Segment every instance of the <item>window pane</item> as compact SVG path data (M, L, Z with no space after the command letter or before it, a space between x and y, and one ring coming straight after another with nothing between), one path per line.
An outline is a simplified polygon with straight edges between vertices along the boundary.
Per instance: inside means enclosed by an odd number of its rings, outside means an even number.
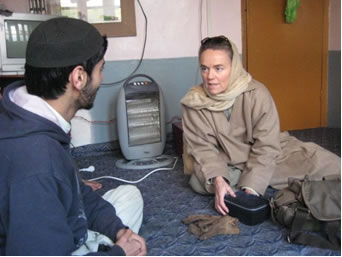
M87 21L91 23L98 23L117 22L122 22L121 15L121 0L91 0L87 1L81 0L60 0L60 5L61 15L76 18L80 18Z

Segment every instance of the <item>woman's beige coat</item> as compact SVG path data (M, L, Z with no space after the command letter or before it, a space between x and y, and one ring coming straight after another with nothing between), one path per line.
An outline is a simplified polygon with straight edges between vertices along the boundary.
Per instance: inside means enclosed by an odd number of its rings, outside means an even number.
M260 194L263 194L269 185L279 188L286 186L289 177L303 178L307 174L319 178L332 174L341 174L340 158L334 154L313 143L304 143L291 136L286 132L280 134L279 118L275 104L269 92L264 85L252 79L245 91L237 97L233 104L229 121L223 111L210 111L206 109L194 109L183 104L184 157L185 173L189 175L193 172L207 191L213 193L209 182L212 177L223 176L228 180L227 171L227 165L232 165L241 169L242 173L239 180L238 187L251 187Z

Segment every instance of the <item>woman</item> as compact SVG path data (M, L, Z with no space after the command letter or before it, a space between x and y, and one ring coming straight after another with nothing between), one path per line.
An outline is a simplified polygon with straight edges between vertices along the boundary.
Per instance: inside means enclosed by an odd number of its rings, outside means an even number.
M202 194L215 194L215 209L224 216L230 212L224 202L224 195L229 194L235 198L234 190L244 190L249 194L263 195L268 186L281 188L287 185L288 177L302 178L307 174L315 178L320 178L333 174L340 174L340 158L334 154L313 143L304 143L291 136L286 132L280 133L279 118L275 104L269 92L265 86L254 79L243 69L236 46L224 36L202 39L199 51L199 60L203 83L192 88L181 101L183 110L184 150L184 156L185 174L191 174L190 184L195 191Z

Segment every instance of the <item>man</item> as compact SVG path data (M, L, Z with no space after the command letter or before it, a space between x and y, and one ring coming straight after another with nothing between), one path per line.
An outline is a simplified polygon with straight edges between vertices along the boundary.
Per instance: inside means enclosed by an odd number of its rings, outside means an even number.
M6 88L0 106L0 255L82 255L86 254L99 255L146 255L146 245L144 239L137 234L141 225L143 204L139 190L133 186L121 186L106 193L103 198L95 193L78 178L77 168L72 159L69 148L70 142L70 121L78 110L91 108L103 77L102 71L107 44L107 37L102 37L96 29L88 23L80 20L68 18L55 18L42 23L31 33L26 52L25 83L16 82ZM111 203L103 199L108 199Z

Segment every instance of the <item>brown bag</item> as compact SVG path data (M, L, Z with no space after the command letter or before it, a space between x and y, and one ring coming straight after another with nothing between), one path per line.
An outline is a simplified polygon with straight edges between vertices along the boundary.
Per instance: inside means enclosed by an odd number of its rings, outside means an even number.
M312 180L307 176L302 180L289 178L288 187L278 191L270 201L271 210L271 214L273 221L281 225L285 226L289 229L288 240L290 242L324 248L329 248L335 250L341 250L340 228L341 226L341 183L340 176L331 176L321 180Z

